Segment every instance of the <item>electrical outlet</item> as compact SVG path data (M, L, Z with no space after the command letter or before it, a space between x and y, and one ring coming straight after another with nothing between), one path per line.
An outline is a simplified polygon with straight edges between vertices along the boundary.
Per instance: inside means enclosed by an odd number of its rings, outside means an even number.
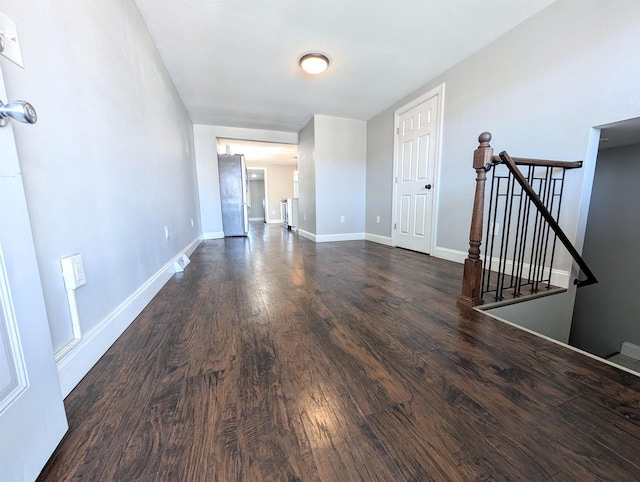
M498 223L490 223L489 228L490 235L495 236L499 236L500 234L500 224Z
M376 223L380 223L380 216L376 216Z
M341 216L340 218L340 222L343 223L345 222L345 216Z
M170 239L169 227L167 226L164 227L165 235L165 239L168 240Z
M81 255L77 254L60 260L61 262L62 271L65 284L66 290L75 289L87 283Z

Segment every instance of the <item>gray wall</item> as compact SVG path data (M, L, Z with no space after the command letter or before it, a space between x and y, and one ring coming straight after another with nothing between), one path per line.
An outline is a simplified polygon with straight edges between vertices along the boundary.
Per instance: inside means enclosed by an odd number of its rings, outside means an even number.
M572 345L600 356L605 356L620 350L621 344L626 341L640 346L640 299L634 289L638 284L638 272L640 265L638 258L638 240L640 236L640 226L638 210L640 203L640 191L637 184L640 179L640 144L630 146L600 150L598 157L584 247L584 256L599 280L598 285L579 290L577 294L570 340Z
M385 207L377 199L390 200L392 191L392 177L380 173L390 173L393 158L392 129L395 110L440 84L445 83L442 155L439 184L439 209L437 215L436 247L462 258L468 247L468 236L473 198L475 174L472 169L472 154L477 145L478 134L485 130L493 132L492 146L516 156L555 159L586 159L585 168L568 172L560 224L579 249L582 243L585 209L588 205L589 175L593 173L593 160L589 156L591 127L640 116L640 72L636 61L640 39L640 2L615 1L603 2L591 1L579 2L559 0L494 42L380 113L368 122L367 179L367 192L378 194L367 198L367 220L379 215ZM567 341L575 294L571 286L560 307L549 307L548 314L563 326L559 339ZM523 304L510 307L510 319L516 321L529 309ZM562 250L555 266L565 271L571 268L570 259ZM376 234L391 236L390 224L381 224Z
M265 189L264 180L250 180L250 206L249 219L264 219L263 202L265 198Z
M163 65L135 4L131 1L89 2L22 2L1 0L0 10L17 22L26 69L4 68L9 98L28 99L38 109L39 121L35 126L15 125L16 138L54 349L58 350L72 339L70 313L60 268L59 258L78 253L83 255L87 281L77 292L81 325L85 332L98 324L180 251L197 238L200 232L192 127L189 117ZM170 228L170 240L165 240L164 225Z
M366 144L366 123L358 120L340 118L316 115L314 119L315 124L316 214L317 235L328 235L352 233L364 233L365 222ZM345 223L340 222L340 216L345 216Z
M299 191L299 229L308 233L316 235L316 181L315 177L316 173L315 160L315 138L314 119L312 118L298 134L299 143L298 148Z
M373 118L367 122L367 150L366 187L366 233L387 237L391 237L392 218L393 186L392 182L393 172L394 116L386 110L384 113ZM380 223L376 223L376 216L380 216Z

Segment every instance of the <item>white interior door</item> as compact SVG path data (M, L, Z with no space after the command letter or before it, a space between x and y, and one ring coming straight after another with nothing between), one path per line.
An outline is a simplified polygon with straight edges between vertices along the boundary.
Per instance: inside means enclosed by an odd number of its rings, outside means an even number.
M53 353L22 180L11 122L0 128L0 417L0 479L4 481L34 481L66 431L67 423ZM0 100L7 102L4 81L0 65ZM18 68L4 63L10 68Z
M399 118L397 141L395 220L395 246L425 253L429 253L431 249L432 223L432 211L434 195L434 177L437 149L438 116L439 94L434 96L401 114Z

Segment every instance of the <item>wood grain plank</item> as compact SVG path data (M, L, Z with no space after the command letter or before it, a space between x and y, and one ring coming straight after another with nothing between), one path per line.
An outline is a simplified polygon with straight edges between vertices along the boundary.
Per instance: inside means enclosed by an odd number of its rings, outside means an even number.
M402 476L387 452L341 381L336 375L334 366L314 340L307 338L299 339L283 336L276 345L282 361L283 387L287 396L294 400L300 414L306 434L309 440L320 476L323 481L364 480L380 481L403 480Z
M279 360L268 330L264 325L249 323L242 330L240 338L240 375L238 381L238 441L240 453L239 480L277 480L320 480L307 439L294 403L285 397L281 381Z
M237 406L236 377L232 371L210 371L204 374L186 379L177 408L172 430L158 474L158 480L211 481L237 480L238 474Z
M429 364L447 368L447 382L463 388L463 393L480 405L491 415L491 423L504 434L499 438L488 438L487 441L508 460L524 471L526 468L518 464L516 456L512 457L512 443L519 443L533 460L537 459L552 474L562 470L579 480L587 479L594 476L604 478L612 477L616 480L630 480L629 475L635 472L636 468L613 451L596 445L583 434L565 421L556 410L550 411L542 398L537 401L528 400L516 390L506 390L499 391L475 377L468 364L439 351L419 355ZM443 383L440 375L430 372L429 378L425 377L425 382L433 386ZM546 453L544 458L536 457L536 453ZM477 421L484 424L487 418Z

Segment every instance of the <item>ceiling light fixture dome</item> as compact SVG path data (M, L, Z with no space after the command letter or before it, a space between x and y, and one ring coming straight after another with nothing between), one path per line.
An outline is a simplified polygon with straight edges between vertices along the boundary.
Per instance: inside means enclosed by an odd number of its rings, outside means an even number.
M306 72L313 75L317 75L322 73L328 68L329 62L328 57L322 54L318 53L309 53L304 55L300 58L299 63L300 67Z

